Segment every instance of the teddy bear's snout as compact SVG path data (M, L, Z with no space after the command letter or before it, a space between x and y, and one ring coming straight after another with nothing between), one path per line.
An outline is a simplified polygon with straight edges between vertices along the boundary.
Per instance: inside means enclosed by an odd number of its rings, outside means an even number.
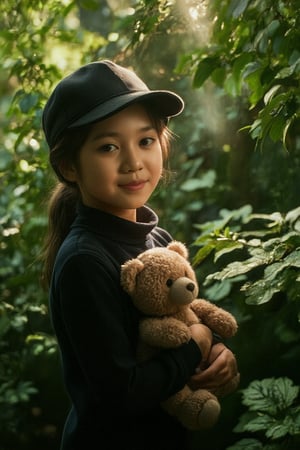
M197 297L198 293L198 289L197 284L190 279L186 277L181 277L175 280L170 289L169 297L170 301L174 304L181 305L185 305L190 303Z
M195 288L195 284L191 282L187 284L186 289L189 291L193 292Z

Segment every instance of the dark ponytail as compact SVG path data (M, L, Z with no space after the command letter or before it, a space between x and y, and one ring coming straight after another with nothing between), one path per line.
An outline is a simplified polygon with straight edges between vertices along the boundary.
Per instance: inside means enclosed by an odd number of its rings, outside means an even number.
M62 139L50 152L50 163L59 181L50 196L48 206L48 227L41 256L44 266L42 276L42 283L44 287L49 286L56 256L60 246L67 235L75 218L77 205L80 198L80 193L76 183L72 183L65 179L61 171L61 166L70 164L77 168L79 167L79 156L80 150L85 141L91 126L90 125L76 129L67 131Z
M79 192L76 186L70 186L62 183L58 183L49 200L48 209L48 228L44 246L44 268L42 281L45 286L49 285L56 255L60 246L68 233L71 225L75 218L76 214L76 206L80 197Z

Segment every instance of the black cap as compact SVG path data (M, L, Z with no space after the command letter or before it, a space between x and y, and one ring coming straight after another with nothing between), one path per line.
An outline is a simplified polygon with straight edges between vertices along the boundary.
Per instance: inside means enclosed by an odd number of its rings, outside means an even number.
M46 139L50 148L56 144L62 133L69 129L92 123L105 118L122 109L134 102L149 100L162 118L168 118L180 114L184 106L183 100L175 93L165 90L150 90L147 86L135 73L108 60L98 61L83 66L59 82L47 101L43 113L42 121Z

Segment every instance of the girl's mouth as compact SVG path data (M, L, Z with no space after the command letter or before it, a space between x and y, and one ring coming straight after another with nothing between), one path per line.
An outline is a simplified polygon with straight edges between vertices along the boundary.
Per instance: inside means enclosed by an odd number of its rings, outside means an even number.
M127 184L122 184L120 187L124 189L131 190L129 191L134 191L139 190L143 188L146 182L147 181L141 180L137 180L139 181L134 181Z

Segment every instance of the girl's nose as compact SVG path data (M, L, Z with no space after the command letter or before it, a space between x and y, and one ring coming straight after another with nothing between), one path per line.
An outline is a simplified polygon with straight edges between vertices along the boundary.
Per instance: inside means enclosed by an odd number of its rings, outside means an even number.
M122 166L122 171L126 173L131 172L135 172L141 170L143 167L140 154L136 149L127 147L126 151L124 148L124 156Z

